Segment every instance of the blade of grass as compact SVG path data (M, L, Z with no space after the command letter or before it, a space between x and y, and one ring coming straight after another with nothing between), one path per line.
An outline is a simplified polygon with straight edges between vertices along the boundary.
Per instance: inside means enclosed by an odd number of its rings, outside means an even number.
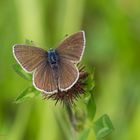
M65 1L66 0L61 0L62 2L60 3L59 1L57 9L55 10L57 10L56 21L56 40L61 38L68 33L68 34L80 30L83 17L85 2L85 0L76 0L78 1L73 0L69 0ZM61 20L60 18L61 16Z

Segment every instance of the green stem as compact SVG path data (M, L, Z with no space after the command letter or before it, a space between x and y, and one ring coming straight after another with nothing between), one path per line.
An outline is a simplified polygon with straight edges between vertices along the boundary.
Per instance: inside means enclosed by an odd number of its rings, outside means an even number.
M76 139L76 128L75 130L76 123L76 119L74 114L69 103L65 103L67 114L68 112L69 119L72 127L71 128L71 134L72 132L73 139Z
M24 133L26 129L30 114L31 110L31 108L32 104L27 104L27 103L25 104L20 104L19 108L17 112L17 114L12 126L10 131L7 137L7 140L19 140L23 138L24 137Z

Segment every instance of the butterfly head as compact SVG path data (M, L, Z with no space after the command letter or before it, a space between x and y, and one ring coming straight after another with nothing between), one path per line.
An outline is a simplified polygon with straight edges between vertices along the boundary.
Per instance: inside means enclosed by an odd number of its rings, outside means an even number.
M49 51L54 51L56 49L50 48L49 47Z

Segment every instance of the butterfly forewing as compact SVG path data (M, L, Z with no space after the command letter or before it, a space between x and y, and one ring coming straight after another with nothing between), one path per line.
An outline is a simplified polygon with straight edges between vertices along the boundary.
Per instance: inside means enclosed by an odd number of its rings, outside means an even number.
M65 59L61 59L59 64L59 68L58 73L59 71L58 75L59 73L58 84L59 88L61 91L65 91L71 88L77 81L79 77L79 73L77 67L71 62Z
M85 45L85 35L84 31L79 31L81 32L78 32L68 37L63 41L60 44L56 50L58 52L59 56L67 59L70 61L75 62L73 63L78 63L81 59L84 51Z
M23 68L25 70L28 72L31 72L36 68L43 62L46 61L47 56L45 55L47 55L46 51L40 48L34 47L35 46L21 45L15 45L13 48L13 52L16 59Z
M53 93L57 92L57 82L54 75L53 71L50 66L49 63L44 63L46 64L41 63L43 64L39 66L36 70L33 76L34 85L37 89L46 93Z

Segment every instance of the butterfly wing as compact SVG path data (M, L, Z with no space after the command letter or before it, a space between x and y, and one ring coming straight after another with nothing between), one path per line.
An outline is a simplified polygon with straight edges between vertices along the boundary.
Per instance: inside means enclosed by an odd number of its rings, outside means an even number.
M13 52L15 57L18 62L22 67L25 71L30 72L34 72L33 75L33 84L35 87L37 89L46 93L52 93L57 92L57 86L55 78L54 78L52 70L50 66L47 61L47 52L44 50L43 49L32 46L24 45L15 45L13 48Z
M59 64L58 74L59 74L58 82L59 90L64 91L66 91L72 87L77 81L79 77L79 72L77 68L73 63L66 59L61 58Z
M35 87L39 90L45 92L43 93L48 93L48 94L52 93L56 93L57 91L57 87L58 89L57 85L57 81L56 80L58 79L55 79L55 76L53 71L49 64L50 63L43 63L45 64L41 63L43 64L39 66L36 70L33 76L33 83Z
M81 60L85 47L85 35L84 31L79 31L81 32L78 32L68 37L61 43L60 44L58 48L56 48L57 53L58 51L59 56L67 59L75 63L77 63Z
M40 48L34 47L35 46L21 45L17 45L13 46L13 53L15 58L21 66L26 72L31 72L35 70L42 62L46 61L47 55L46 51Z

